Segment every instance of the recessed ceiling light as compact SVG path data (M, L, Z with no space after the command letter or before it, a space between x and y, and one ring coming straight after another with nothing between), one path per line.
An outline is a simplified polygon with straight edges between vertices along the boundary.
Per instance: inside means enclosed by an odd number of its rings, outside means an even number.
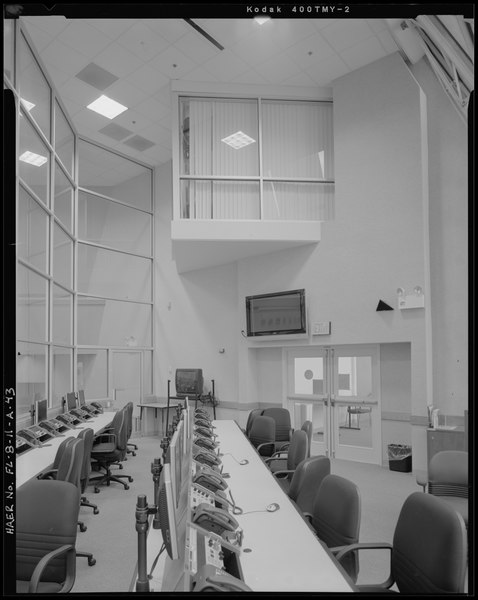
M96 112L110 119L112 119L127 110L127 107L115 101L104 95L102 95L96 100L87 106L87 108Z
M31 111L35 106L35 104L22 98L21 97L21 101L22 103L28 111Z
M226 137L221 140L221 141L229 145L235 149L241 148L255 142L255 140L250 137L246 134L241 131L238 131Z
M259 25L262 25L271 19L271 17L263 16L258 16L253 18Z
M19 158L19 160L38 167L41 166L47 162L47 157L34 153L30 151L25 151Z

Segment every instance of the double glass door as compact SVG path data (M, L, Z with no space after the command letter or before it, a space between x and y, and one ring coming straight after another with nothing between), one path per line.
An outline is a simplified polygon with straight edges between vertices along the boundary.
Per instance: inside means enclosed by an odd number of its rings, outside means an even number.
M312 346L287 350L287 363L288 383L287 406L292 416L294 428L300 428L304 421L310 420L313 424L312 454L325 454L331 457L377 464L381 464L381 428L379 372L379 351L377 345L354 345L329 347Z

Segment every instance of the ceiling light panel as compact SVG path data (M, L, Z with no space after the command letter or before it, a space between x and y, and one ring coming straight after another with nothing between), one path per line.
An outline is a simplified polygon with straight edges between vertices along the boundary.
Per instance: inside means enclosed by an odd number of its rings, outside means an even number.
M110 119L112 119L127 110L127 107L104 95L102 95L96 100L87 106L87 108L96 112Z
M23 162L30 164L34 166L39 167L46 163L49 159L47 157L34 153L30 151L26 151L18 158Z
M238 131L220 140L235 149L239 149L255 142L255 140L246 134L241 131Z
M118 77L112 73L104 69L98 65L92 62L90 63L76 75L77 78L83 81L101 91L104 90L118 80Z

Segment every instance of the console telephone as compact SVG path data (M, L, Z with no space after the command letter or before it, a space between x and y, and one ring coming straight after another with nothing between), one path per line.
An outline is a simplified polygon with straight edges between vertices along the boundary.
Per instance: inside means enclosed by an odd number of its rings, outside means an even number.
M34 440L30 440L17 434L16 437L16 450L26 445L27 446L34 448L38 447L39 444Z
M70 410L70 414L75 416L79 418L80 420L84 421L93 417L88 413L82 409L76 408L77 409L72 409Z
M219 473L212 471L206 471L205 469L201 469L200 471L196 473L193 479L193 483L195 483L215 493L219 490L225 490L228 486L227 482L225 481Z
M194 592L249 592L253 590L245 584L242 580L228 573L223 569L211 564L204 564L199 568L197 573L192 582Z
M60 421L70 428L75 428L75 423L77 423L78 419L71 415L66 413L64 413L57 416L56 419Z
M91 402L90 405L96 413L103 413L104 411L103 407L100 403L96 402Z
M195 428L195 432L205 437L212 438L217 436L208 428L207 428L200 426L196 426Z
M54 419L53 419L49 421L41 421L39 424L40 427L51 434L55 436L63 436L60 432L63 426L64 425Z
M212 430L215 428L206 420L201 418L197 418L196 417L195 422L196 427L202 427L208 429L212 434Z
M41 436L47 435L45 431L37 426L35 425L27 429L18 430L17 435L25 440L31 444L29 445L37 446L41 446L43 445L40 440Z
M214 452L217 446L217 444L207 437L199 436L200 435L196 436L195 437L194 443L198 446Z
M192 522L209 531L211 531L220 535L225 531L230 531L234 532L239 526L239 524L235 518L227 511L207 503L201 503L195 510L192 517Z
M204 448L199 447L194 444L193 447L193 456L194 460L201 463L206 464L212 467L221 464L221 461L218 456L214 453Z

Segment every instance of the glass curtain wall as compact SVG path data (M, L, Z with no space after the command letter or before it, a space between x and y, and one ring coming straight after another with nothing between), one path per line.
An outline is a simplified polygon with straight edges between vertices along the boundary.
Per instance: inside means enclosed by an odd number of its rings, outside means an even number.
M332 108L331 102L266 100L262 99L228 99L179 97L180 129L180 173L181 219L312 220L322 221L332 219L334 210L334 182Z
M4 88L11 89L16 99L17 157L17 223L16 227L17 285L16 327L17 333L17 420L25 421L35 400L47 397L50 408L60 410L62 397L68 392L84 389L87 400L112 398L109 380L112 349L133 347L143 353L143 393L152 392L153 233L152 169L78 138L27 35L18 21L8 20L4 22Z

